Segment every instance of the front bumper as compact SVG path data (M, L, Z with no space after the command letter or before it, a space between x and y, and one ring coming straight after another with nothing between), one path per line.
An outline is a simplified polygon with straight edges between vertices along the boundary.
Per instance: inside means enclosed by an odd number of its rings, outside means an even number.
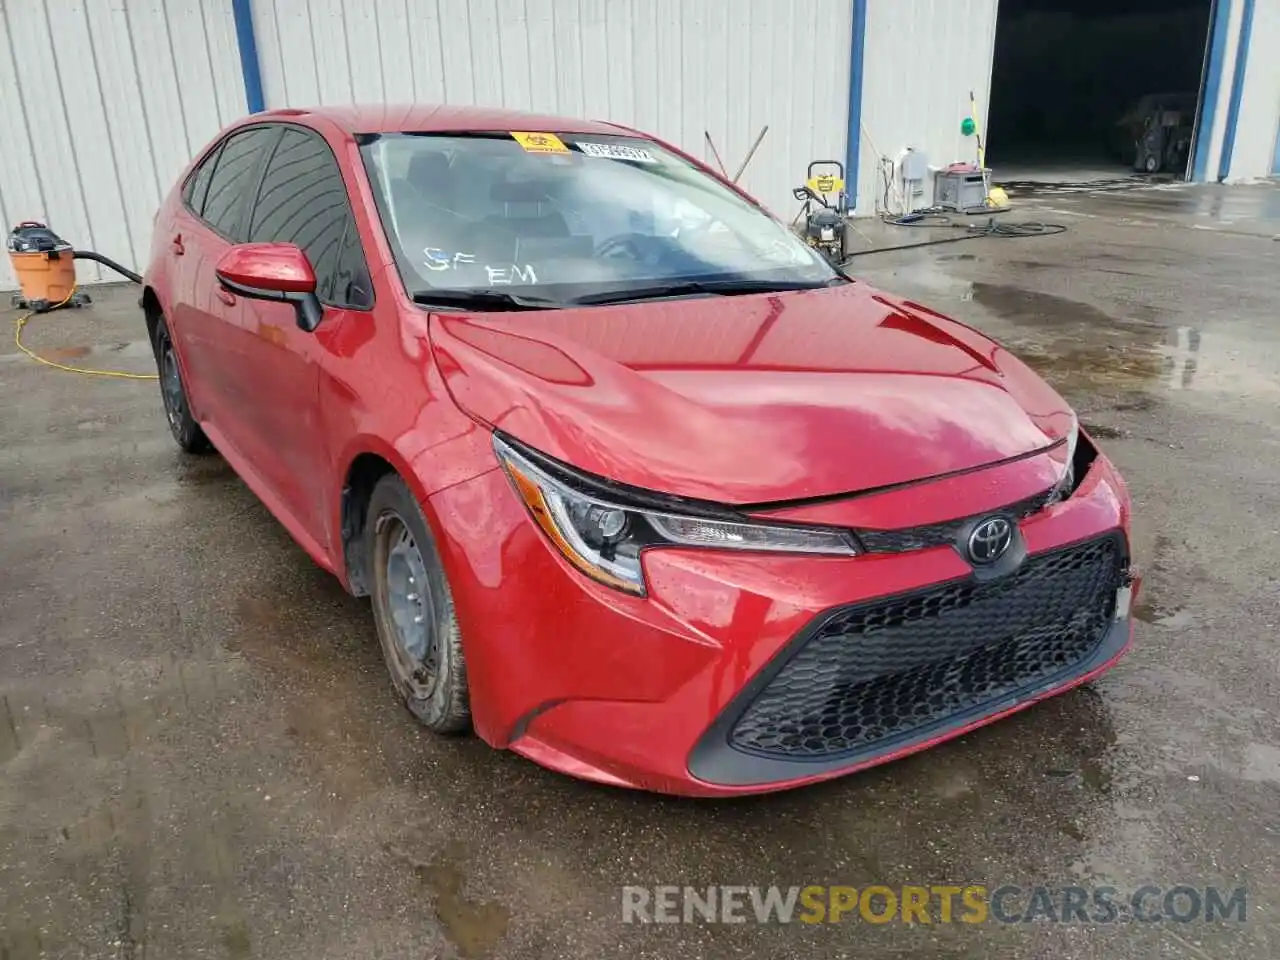
M530 522L500 469L439 493L431 502L464 638L476 729L484 740L571 775L618 785L686 795L728 795L785 789L837 776L902 756L967 732L1097 676L1121 657L1131 637L1126 600L1101 611L1096 636L1052 669L1038 670L953 709L860 743L848 738L832 752L773 749L734 735L735 728L768 685L834 613L895 597L926 593L944 584L977 582L973 568L949 545L894 555L835 558L662 549L644 555L649 597L630 597L589 581L570 567ZM1027 565L1073 544L1108 541L1117 545L1116 587L1134 590L1127 552L1128 500L1122 481L1100 455L1072 498L1018 522Z

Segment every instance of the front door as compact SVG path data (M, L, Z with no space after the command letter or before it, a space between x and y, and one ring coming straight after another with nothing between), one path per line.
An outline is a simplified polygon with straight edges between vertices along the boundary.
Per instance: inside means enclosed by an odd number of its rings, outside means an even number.
M243 418L252 434L254 465L308 537L321 545L329 542L327 501L331 456L318 403L321 344L316 334L299 329L292 306L269 301L241 299L237 352L245 358L239 374L246 403ZM338 321L341 310L348 305L335 289L345 236L354 229L348 195L334 155L324 140L314 131L287 126L267 165L248 220L247 241L296 243L310 261L317 278L317 293L326 309L318 333ZM372 323L371 315L360 319Z

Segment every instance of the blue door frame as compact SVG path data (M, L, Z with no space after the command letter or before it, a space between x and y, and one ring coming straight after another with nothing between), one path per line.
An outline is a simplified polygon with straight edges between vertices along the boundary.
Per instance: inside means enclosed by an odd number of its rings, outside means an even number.
M1237 129L1248 63L1255 0L1244 0L1234 73L1223 146L1218 174L1218 181L1224 181L1229 175L1233 157Z
M1216 178L1220 183L1230 175L1247 73L1255 0L1214 0L1211 16L1211 32L1191 168L1191 180L1202 182L1209 179L1209 156L1213 139L1213 131L1224 78L1226 60L1230 42L1230 15L1233 4L1240 4L1241 22L1236 44L1236 53L1221 150ZM1280 173L1280 138L1278 138L1272 172Z
M1201 182L1208 178L1209 153L1211 148L1226 55L1229 27L1231 0L1214 0L1211 21L1208 56L1201 93L1200 108L1197 123L1190 180Z

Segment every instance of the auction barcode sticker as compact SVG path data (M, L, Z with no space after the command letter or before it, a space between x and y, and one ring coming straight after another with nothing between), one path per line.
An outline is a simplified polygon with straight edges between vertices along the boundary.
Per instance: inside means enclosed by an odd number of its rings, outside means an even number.
M613 143L601 143L576 141L576 144L585 155L600 158L622 160L643 163L661 163L660 159L645 149Z

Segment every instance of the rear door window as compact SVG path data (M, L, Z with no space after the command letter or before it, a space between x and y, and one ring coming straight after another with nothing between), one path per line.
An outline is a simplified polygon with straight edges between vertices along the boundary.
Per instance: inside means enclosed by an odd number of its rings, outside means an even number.
M348 231L355 233L351 209L345 185L333 153L320 136L294 128L286 129L267 166L257 197L248 234L249 242L287 242L296 244L307 256L316 274L318 295L325 300L333 303L344 239ZM344 287L349 286L351 276L364 270L357 234L355 252L346 252L346 257L359 256L360 264L344 263Z
M223 236L235 240L242 239L241 221L247 202L255 187L265 153L279 135L280 127L258 127L234 134L227 139L217 159L216 166L209 181L201 213L204 220Z
M190 210L198 216L202 215L209 184L213 174L222 145L218 144L206 157L189 178L184 188L183 196L184 202Z

